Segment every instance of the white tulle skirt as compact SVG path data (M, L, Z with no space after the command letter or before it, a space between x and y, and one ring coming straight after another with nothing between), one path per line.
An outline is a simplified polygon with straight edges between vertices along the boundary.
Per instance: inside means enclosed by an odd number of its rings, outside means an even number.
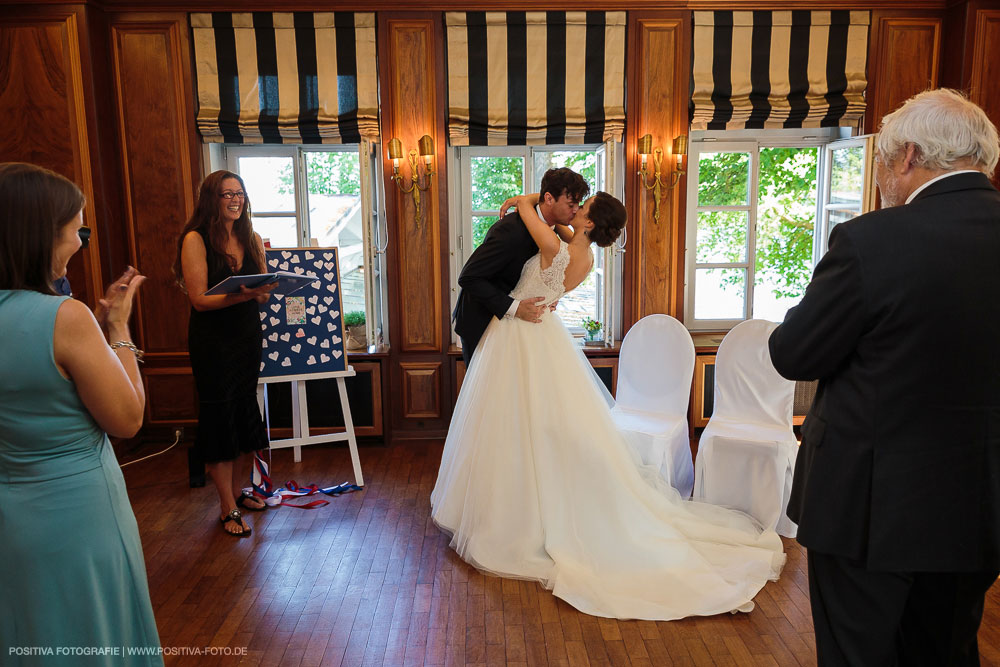
M433 521L452 536L451 545L462 558L479 569L505 577L536 580L583 613L606 617L663 620L753 609L752 599L769 579L776 579L784 563L783 545L774 531L762 532L747 515L684 499L659 479L658 471L645 468L615 428L600 381L557 316L547 314L539 325L515 319L493 320L479 343L456 404L431 500Z

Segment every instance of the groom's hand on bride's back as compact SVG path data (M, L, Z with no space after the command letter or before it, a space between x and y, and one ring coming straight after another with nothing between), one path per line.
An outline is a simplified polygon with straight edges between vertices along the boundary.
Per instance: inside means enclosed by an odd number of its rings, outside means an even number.
M545 297L533 297L521 300L515 313L515 317L528 322L537 323L541 322L540 316L547 307L541 304Z

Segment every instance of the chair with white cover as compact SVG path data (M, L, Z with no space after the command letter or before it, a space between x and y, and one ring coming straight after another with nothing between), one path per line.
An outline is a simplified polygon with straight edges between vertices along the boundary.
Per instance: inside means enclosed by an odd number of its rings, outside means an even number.
M695 358L693 341L686 327L673 317L661 313L643 317L632 326L622 342L619 357L616 404L611 413L619 430L632 445L644 465L658 469L660 476L685 498L691 495L694 477L687 418L687 411Z
M794 538L798 527L785 515L798 446L792 427L792 413L795 383L781 377L771 363L768 346L768 336L779 325L765 320L747 320L733 328L719 346L715 362L714 406L710 419L700 438L695 466L694 499L741 510L755 518L766 528L774 529L781 535Z

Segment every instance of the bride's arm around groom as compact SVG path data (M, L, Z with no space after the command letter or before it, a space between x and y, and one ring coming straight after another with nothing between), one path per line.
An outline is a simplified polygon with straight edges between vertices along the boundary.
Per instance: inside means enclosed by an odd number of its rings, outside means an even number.
M467 260L458 280L461 290L454 313L455 329L462 341L463 357L468 366L478 343L492 318L510 315L529 321L538 321L543 308L537 304L542 298L530 298L517 302L509 296L520 277L522 267L529 258L539 251L517 211L505 216L491 227L482 243ZM540 209L547 224L569 222L589 188L582 176L568 169L555 169L547 171L542 180Z

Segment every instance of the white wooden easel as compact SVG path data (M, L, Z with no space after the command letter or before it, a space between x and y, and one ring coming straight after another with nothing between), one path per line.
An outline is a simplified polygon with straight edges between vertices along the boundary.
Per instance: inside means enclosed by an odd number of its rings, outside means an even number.
M347 441L348 443L357 486L364 486L351 411L346 391L345 378L357 375L351 365L345 370L320 373L259 378L257 394L259 406L267 424L269 423L266 393L267 383L291 382L292 395L292 419L293 437L279 440L269 440L270 449L293 447L294 462L301 462L301 446L328 442ZM322 379L336 377L345 426L345 432L316 435L309 435L309 422L306 396L306 380Z

